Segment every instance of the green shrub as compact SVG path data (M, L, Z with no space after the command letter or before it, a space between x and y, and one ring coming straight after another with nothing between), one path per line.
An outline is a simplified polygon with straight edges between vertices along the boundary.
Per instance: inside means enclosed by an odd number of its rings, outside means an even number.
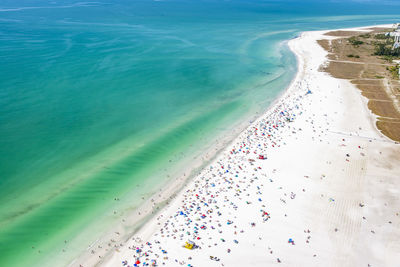
M353 37L355 36L351 37L348 39L349 43L356 47L360 46L360 45L364 44L364 42L359 40L355 37Z
M395 65L397 66L393 66L389 67L389 71L390 71L393 77L394 78L398 78L399 74L399 65Z
M370 38L371 37L369 33L365 33L367 34L363 34L359 35L359 37L364 38Z
M373 37L375 37L375 39L387 39L390 37L385 35L385 34L377 34Z
M347 57L352 58L360 58L360 56L358 55L349 54L348 56L347 54Z
M390 61L391 61L393 57L399 57L400 55L400 48L392 49L392 45L388 45L383 43L377 43L375 46L375 50L374 55L380 56L384 56L385 58L383 59Z

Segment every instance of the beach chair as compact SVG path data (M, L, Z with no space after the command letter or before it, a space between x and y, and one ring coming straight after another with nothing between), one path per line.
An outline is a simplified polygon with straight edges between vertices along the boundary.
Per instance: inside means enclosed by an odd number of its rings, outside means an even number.
M195 244L195 243L191 241L187 241L184 246L186 248L190 250L192 250Z

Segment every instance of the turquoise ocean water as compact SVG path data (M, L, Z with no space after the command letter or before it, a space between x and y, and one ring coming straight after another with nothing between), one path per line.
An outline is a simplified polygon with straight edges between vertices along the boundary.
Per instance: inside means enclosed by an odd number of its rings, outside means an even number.
M0 3L0 266L47 266L49 258L60 266L66 265L103 233L133 210L170 180L177 169L198 162L202 151L213 146L218 138L232 132L233 127L250 120L259 112L265 111L269 105L289 84L296 72L296 62L285 41L298 35L301 31L391 23L400 19L396 12L397 5L381 5L341 2L328 4L324 1L157 1L98 0L90 2L76 1L2 1ZM127 230L135 228L126 221Z

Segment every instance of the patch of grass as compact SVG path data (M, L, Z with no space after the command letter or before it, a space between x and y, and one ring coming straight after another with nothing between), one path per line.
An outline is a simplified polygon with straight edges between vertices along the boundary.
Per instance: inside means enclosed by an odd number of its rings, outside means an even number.
M360 45L364 44L364 42L359 40L354 36L353 36L348 39L348 40L350 44L356 47L360 46Z
M386 34L377 34L373 37L375 37L375 39L380 39L380 40L384 39L388 39L390 37L385 35Z
M399 75L399 65L395 65L397 66L392 66L388 68L387 68L390 72L391 73L393 78L396 79L398 79Z
M386 61L390 63L394 62L393 61L393 56L389 55L384 55L386 56L381 57L381 59Z
M374 77L377 79L383 79L385 77L377 75Z
M364 38L369 38L372 36L368 33L364 34L359 35L359 37Z

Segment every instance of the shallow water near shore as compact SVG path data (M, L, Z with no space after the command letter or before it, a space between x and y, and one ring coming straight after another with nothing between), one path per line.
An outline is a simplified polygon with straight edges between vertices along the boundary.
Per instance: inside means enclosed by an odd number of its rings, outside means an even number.
M322 8L319 16L311 16L304 10L283 5L276 10L267 6L236 2L230 4L179 2L63 2L39 4L24 0L17 6L14 2L0 4L0 74L0 201L0 266L42 265L50 255L60 265L66 265L115 223L120 222L122 214L131 212L170 180L176 169L198 162L203 148L211 148L216 141L231 132L234 126L252 119L259 112L265 111L270 103L288 86L296 71L295 57L288 50L285 41L296 36L300 31L390 23L394 22L395 16L324 14ZM126 229L135 228L127 223Z

